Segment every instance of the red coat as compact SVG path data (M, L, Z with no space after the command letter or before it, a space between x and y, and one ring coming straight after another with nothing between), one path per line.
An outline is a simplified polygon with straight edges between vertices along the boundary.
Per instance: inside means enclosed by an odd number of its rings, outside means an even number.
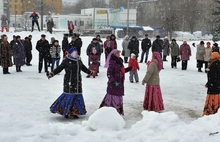
M68 27L69 30L74 30L74 24L71 22L69 22Z
M130 58L129 61L128 66L130 67L131 66L132 67L132 71L136 71L140 69L139 66L137 59Z
M105 54L106 53L110 53L114 48L114 42L112 41L110 41L110 48L111 49L107 48L107 39L104 43Z

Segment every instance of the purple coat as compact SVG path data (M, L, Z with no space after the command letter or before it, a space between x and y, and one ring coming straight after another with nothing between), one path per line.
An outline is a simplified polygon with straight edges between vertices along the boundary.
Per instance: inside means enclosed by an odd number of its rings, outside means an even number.
M22 41L18 42L20 41L16 41L13 46L13 50L14 56L13 54L14 58L14 64L17 66L23 66L25 63L25 49Z
M182 44L180 47L179 55L181 56L181 60L185 61L183 60L189 60L191 55L191 49L189 45L187 44Z
M163 54L164 56L168 56L169 54L169 40L168 39L164 39L164 40L163 44L164 42L163 47Z
M109 62L109 66L107 71L108 83L107 90L107 94L118 96L123 96L124 94L124 80L125 70L123 64L123 60L120 58L119 58L114 55L113 54ZM115 82L118 82L119 84L117 87L115 84Z
M90 61L89 59L90 62L89 69L93 71L99 71L99 55L95 54L97 55L92 54L91 56L90 54Z

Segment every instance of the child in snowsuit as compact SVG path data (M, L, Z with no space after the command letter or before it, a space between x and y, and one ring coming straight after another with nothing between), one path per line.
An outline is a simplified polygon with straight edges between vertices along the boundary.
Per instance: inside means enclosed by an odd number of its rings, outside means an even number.
M98 56L96 48L93 48L92 51L92 53L89 58L90 58L90 62L89 69L93 71L94 72L93 77L94 79L96 75L97 76L98 76L99 66L99 54ZM88 79L90 76L90 74L88 74L87 77Z
M138 62L136 58L136 56L133 52L131 55L131 58L129 60L128 66L133 68L132 69L130 72L130 77L129 78L131 83L135 82L133 80L134 77L135 79L135 80L138 84L139 80L139 79L137 71L138 70L140 69L139 66Z

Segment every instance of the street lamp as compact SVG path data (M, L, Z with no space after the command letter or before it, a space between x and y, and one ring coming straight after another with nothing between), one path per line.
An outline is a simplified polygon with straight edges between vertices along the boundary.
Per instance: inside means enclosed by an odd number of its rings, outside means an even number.
M127 0L127 35L129 35L129 13L130 5L136 4L136 10L138 6L138 5L142 3L155 2L159 0L152 0L144 1L134 2L130 3L130 0Z

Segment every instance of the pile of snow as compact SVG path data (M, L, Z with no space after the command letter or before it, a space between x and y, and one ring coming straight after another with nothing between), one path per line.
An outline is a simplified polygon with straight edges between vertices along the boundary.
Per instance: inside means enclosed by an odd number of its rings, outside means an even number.
M109 107L103 107L98 110L92 115L89 117L88 122L83 122L88 124L87 125L87 126L92 129L95 130L103 129L114 130L122 130L125 125L125 121L124 120L119 114L116 110L115 108Z
M187 41L191 40L189 41L196 40L210 40L212 39L212 35L211 34L202 36L202 32L201 31L197 31L192 34L189 32L175 31L173 37L174 38L176 38L176 40L189 40Z

